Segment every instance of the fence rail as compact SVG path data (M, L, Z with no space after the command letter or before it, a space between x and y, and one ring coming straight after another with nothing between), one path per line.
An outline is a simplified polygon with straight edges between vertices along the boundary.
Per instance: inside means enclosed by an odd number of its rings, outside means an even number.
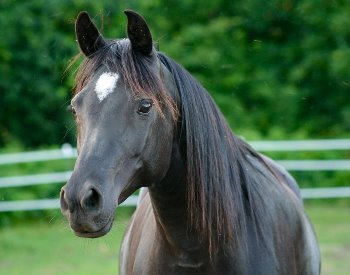
M254 141L248 143L258 151L310 151L350 150L350 139L341 139L339 140L309 140L287 141ZM77 157L76 149L72 147L68 144L64 144L61 149L36 151L32 152L5 154L0 155L0 166L13 165L13 164L34 162L58 160L69 159L73 159ZM46 184L56 184L65 182L70 178L72 171L59 172L30 175L26 175L0 178L0 188L7 188ZM350 170L350 160L276 160L289 171L322 171L345 170ZM42 199L40 200L6 201L0 202L0 212L49 209L59 208L59 199ZM301 189L301 193L304 199L310 199L350 197L350 186L346 187L314 188ZM126 206L136 205L137 201L137 196L132 196L121 205Z
M69 144L63 144L61 149L44 150L28 152L13 153L5 154L0 155L0 165L14 164L21 163L34 162L47 161L56 160L69 159L73 159L77 157L77 153L75 148L74 148Z
M350 149L350 139L330 139L326 140L290 140L286 141L282 140L270 141L252 141L248 143L258 151L318 151L341 150L345 150Z
M25 211L40 210L52 209L56 209L60 208L60 206L59 199L40 199L38 200L32 200L12 201L0 202L0 212ZM132 195L119 206L137 206L138 196L134 195Z
M6 177L0 178L0 188L28 186L46 184L59 183L66 182L70 177L72 173L71 171L66 171L68 172L61 172L42 174L28 175L20 176Z
M341 150L350 150L350 139L333 139L329 140L297 140L283 141L279 140L273 141L254 141L248 142L252 147L258 151L270 151L268 152L277 151L318 151ZM0 165L12 164L30 162L48 161L52 160L69 159L73 159L77 157L76 149L69 144L64 144L61 149L45 150L29 152L14 153L4 154L0 155Z

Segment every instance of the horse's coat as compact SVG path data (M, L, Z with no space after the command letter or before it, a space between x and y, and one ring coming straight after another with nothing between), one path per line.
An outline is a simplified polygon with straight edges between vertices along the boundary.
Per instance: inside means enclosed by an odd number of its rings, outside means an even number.
M85 12L78 16L76 24L77 39L81 50L87 57L81 65L76 80L76 95L71 103L76 115L78 134L77 142L79 154L72 176L61 192L61 208L76 235L84 237L101 237L111 229L116 207L137 189L143 187L137 208L126 231L120 254L120 274L267 274L303 275L320 273L320 256L317 241L311 225L305 213L297 184L287 171L268 158L258 153L242 140L233 134L221 113L205 89L183 68L174 61L154 48L151 34L144 19L134 11L125 11L128 18L128 40L105 40ZM109 100L96 100L97 89ZM118 80L108 78L108 75L119 74ZM108 82L101 81L107 77Z

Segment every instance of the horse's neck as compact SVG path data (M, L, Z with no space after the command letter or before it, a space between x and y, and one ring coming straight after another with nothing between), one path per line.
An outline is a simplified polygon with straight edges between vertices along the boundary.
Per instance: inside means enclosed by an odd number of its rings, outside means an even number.
M199 242L196 236L189 233L189 228L187 216L186 189L185 170L183 161L178 148L179 147L174 146L172 160L169 169L164 179L157 186L149 188L150 195L159 233L172 251L181 256L188 254L196 254L195 252L199 247Z

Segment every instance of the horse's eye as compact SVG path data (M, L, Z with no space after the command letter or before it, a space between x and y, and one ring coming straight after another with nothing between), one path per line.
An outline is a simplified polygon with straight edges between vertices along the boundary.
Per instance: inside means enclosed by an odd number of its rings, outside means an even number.
M149 113L151 109L151 108L153 105L153 101L148 99L143 99L142 101L141 99L139 106L138 105L138 110L137 112L142 115L142 114L144 115Z

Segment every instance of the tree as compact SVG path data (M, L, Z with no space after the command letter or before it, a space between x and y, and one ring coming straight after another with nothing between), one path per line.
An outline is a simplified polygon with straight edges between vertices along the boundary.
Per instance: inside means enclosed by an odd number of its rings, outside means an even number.
M145 16L161 49L176 60L196 76L211 93L236 132L251 136L274 137L276 131L289 137L299 132L311 137L333 137L345 135L350 126L349 88L350 84L350 45L350 8L346 1L307 1L276 0L268 1L256 0L238 1L218 0L205 3L193 0L111 1L54 0L50 1L36 0L19 2L4 0L0 2L0 103L0 145L6 145L15 142L32 147L61 143L74 140L74 131L69 130L73 125L68 109L74 72L63 76L69 61L78 51L74 36L74 21L79 10L88 10L103 31L107 38L125 37L125 17L122 11L126 8L136 9Z

